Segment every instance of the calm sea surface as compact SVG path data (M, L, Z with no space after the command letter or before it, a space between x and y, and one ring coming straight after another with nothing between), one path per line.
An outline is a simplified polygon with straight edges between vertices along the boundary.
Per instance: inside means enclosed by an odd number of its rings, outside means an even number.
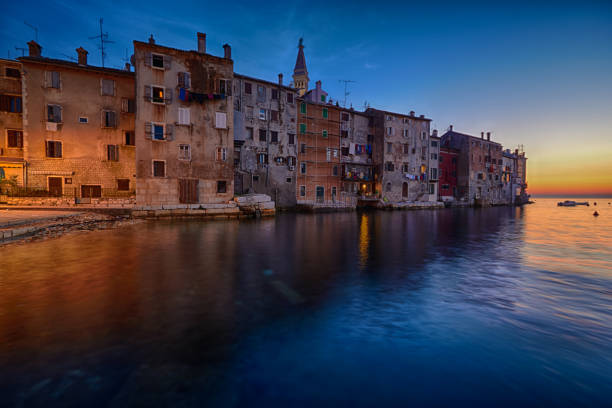
M401 212L379 212L308 215L281 214L276 219L241 222L152 222L114 230L70 234L56 239L0 248L0 405L100 407L139 406L281 407L346 406L356 407L459 406L612 406L612 210L611 199L595 199L598 207L557 208L555 199L538 199L536 204L524 207Z

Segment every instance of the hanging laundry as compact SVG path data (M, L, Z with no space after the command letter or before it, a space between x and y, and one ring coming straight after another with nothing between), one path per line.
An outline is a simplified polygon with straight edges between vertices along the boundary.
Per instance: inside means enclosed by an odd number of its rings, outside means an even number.
M354 153L355 155L355 145L354 143L350 143L349 150L349 154L353 155Z

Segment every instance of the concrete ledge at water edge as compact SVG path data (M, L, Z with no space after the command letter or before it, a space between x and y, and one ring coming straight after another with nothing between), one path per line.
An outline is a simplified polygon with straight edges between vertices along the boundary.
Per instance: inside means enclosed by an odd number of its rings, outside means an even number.
M240 205L250 205L254 204L261 203L273 202L270 196L263 194L248 194L234 197L234 201Z

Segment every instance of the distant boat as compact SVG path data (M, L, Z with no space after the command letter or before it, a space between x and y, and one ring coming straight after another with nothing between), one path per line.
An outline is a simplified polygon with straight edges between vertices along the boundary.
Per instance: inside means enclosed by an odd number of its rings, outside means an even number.
M558 202L557 206L574 207L572 206L582 205L589 206L589 202L579 202L567 200L566 201L560 202Z

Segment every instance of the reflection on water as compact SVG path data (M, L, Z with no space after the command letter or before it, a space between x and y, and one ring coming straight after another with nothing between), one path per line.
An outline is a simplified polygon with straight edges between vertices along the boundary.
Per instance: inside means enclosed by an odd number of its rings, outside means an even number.
M169 406L394 406L448 404L506 405L607 405L612 394L612 208L599 205L600 218L592 217L593 207L557 208L554 200L542 200L523 209L504 208L279 216L275 219L249 222L187 222L142 224L118 230L85 233L0 249L0 400L11 406Z

